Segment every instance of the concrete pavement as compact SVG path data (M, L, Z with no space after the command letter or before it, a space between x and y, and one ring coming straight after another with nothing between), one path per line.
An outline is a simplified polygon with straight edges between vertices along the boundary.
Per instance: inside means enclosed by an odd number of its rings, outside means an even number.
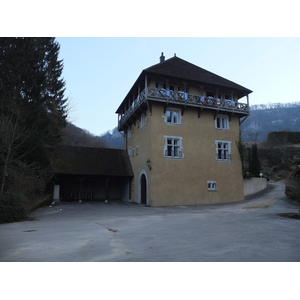
M34 220L30 221L7 224L0 224L0 262L90 262L128 262L149 262L196 262L300 262L300 220L285 218L276 215L280 213L298 212L300 208L284 195L284 185L271 183L267 189L253 196L248 196L245 201L232 204L198 206L158 207L153 208L140 205L115 201L107 203L65 203L39 209L33 213Z

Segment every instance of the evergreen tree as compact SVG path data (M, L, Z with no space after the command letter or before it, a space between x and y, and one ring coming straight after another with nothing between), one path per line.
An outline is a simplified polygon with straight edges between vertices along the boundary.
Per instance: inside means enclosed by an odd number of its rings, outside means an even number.
M261 171L261 165L260 161L259 156L257 145L256 142L253 146L252 144L251 154L251 158L249 160L249 172L255 176L255 177L259 177L259 175Z
M0 139L0 160L1 192L3 192L5 179L9 177L9 171L16 167L21 161L27 164L37 163L44 166L48 163L45 148L46 145L54 145L60 142L63 128L66 126L67 108L67 100L64 96L65 88L65 81L61 78L63 67L63 62L58 57L60 47L54 38L0 38L0 133L3 138Z
M29 127L37 127L43 141L48 144L55 144L60 140L61 130L65 127L67 112L66 103L67 99L64 99L65 83L61 77L63 66L62 61L58 60L59 49L59 45L54 38L0 38L0 65L1 69L0 94L0 100L3 107L3 100L7 107L14 102L21 106L23 111L26 115L27 123Z

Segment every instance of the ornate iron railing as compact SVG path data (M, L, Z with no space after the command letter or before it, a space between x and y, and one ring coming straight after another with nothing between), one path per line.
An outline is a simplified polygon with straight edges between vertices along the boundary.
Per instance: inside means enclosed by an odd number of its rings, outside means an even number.
M249 114L249 108L247 103L241 103L228 99L220 99L211 97L207 97L199 95L193 95L188 93L182 92L175 92L171 90L160 89L154 88L147 88L142 91L132 103L130 107L126 111L123 115L119 115L119 127L123 125L127 120L141 104L147 100L151 100L184 105L197 107L204 108L208 108L216 110L225 111L230 111L234 113L238 113Z

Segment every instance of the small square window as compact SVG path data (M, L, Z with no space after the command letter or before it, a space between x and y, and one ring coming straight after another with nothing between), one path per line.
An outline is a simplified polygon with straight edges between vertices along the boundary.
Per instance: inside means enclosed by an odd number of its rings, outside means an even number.
M208 188L208 190L217 190L216 183L215 181L209 181L207 182Z
M228 130L229 128L229 120L228 116L218 115L217 117L216 115L215 122L215 127L218 129Z
M165 122L168 124L172 124L177 125L181 124L181 113L179 109L167 109L166 111Z

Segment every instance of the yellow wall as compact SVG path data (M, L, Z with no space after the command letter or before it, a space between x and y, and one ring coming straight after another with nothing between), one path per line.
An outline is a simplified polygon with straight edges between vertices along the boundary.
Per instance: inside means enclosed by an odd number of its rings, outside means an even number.
M134 148L134 155L131 155L130 158L134 174L134 177L132 181L131 188L131 200L134 202L140 203L139 194L139 186L140 174L143 170L146 174L147 180L151 179L149 178L150 171L146 164L147 159L149 159L151 155L151 124L152 118L148 112L146 118L146 126L141 129L139 120L137 120L136 124L132 126L132 130L131 137L127 141L127 151L129 147ZM138 151L136 150L138 145ZM150 186L149 181L148 184Z
M148 184L148 205L153 206L190 205L220 203L230 202L243 200L243 182L240 157L235 142L239 137L239 118L233 114L230 124L230 130L224 130L216 129L212 110L204 110L199 119L197 109L187 107L181 120L182 125L167 125L164 121L163 104L153 103L151 116L148 111L146 127L142 129L138 128L138 121L126 146L135 147L135 153L131 160L134 173L132 188L132 201L139 202L139 176L142 169L146 173ZM164 157L164 150L165 140L164 135L182 137L182 151L185 157L178 159L172 159ZM216 160L216 149L215 140L231 141L231 162L220 162ZM207 191L207 181L217 181L217 191ZM151 159L153 168L151 172L146 165L146 159ZM136 145L140 146L136 156Z

